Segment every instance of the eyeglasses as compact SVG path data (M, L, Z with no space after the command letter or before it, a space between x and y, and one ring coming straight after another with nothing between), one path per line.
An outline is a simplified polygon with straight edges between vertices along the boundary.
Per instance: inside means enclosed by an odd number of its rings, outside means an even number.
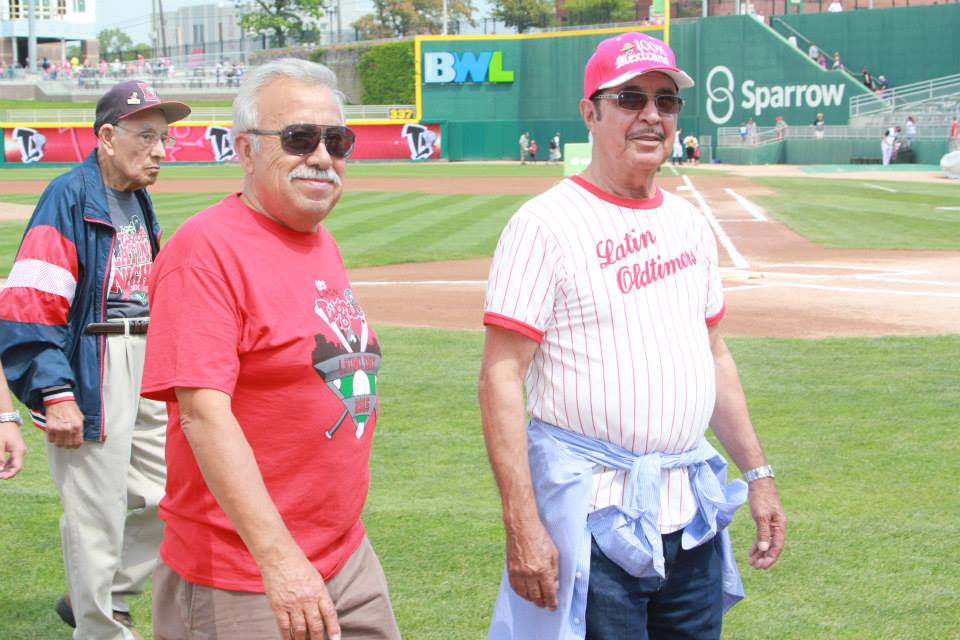
M166 133L158 134L151 131L136 131L118 124L113 124L114 128L118 128L133 133L137 134L140 140L140 144L145 148L153 148L158 142L162 142L164 148L172 148L176 142L176 138Z
M292 124L279 131L252 129L243 132L254 135L262 135L279 136L282 149L289 154L297 156L304 156L314 153L322 140L328 154L335 158L347 158L353 151L356 139L354 131L345 126L327 126L308 124Z
M619 107L632 111L643 111L652 97L659 114L676 115L683 109L684 100L677 95L665 94L652 95L644 92L625 90L615 94L599 94L592 96L597 99L616 100Z

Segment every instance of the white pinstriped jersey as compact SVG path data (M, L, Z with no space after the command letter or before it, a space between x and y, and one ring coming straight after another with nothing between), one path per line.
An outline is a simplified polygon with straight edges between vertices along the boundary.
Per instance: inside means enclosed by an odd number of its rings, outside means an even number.
M725 313L715 239L701 213L683 199L660 190L649 200L628 200L608 194L578 176L564 181L523 205L504 229L493 259L486 292L484 323L513 330L540 342L525 378L528 415L544 422L616 444L639 454L655 451L674 453L693 448L704 435L716 401L715 369L707 329ZM680 529L696 514L686 469L663 470L661 478L660 530L665 533ZM594 474L593 509L623 503L626 472L597 467Z

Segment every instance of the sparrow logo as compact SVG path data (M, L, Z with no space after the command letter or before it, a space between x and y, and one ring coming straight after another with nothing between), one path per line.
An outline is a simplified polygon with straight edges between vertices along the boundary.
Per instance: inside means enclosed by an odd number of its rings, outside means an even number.
M43 149L46 142L46 137L34 129L26 127L18 127L13 130L12 136L19 146L22 163L38 162L43 158L44 154Z
M230 129L222 126L208 126L203 137L209 140L213 151L216 162L224 162L235 158L235 151L232 142Z
M406 124L403 128L401 134L407 141L410 151L410 158L413 160L424 160L432 157L434 150L434 144L437 138L437 134L426 127L418 124Z
M734 88L734 78L730 69L722 65L718 65L711 70L706 79L707 100L706 105L707 113L712 122L719 125L728 122L732 116L735 109L735 105L733 92ZM726 110L722 115L718 115L714 108L716 104L725 105Z

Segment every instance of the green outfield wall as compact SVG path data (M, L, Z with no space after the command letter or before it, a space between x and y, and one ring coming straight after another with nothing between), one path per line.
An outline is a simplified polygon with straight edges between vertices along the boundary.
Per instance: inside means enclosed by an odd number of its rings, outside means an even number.
M533 37L510 36L424 37L417 41L419 111L421 121L443 123L443 153L452 160L518 159L518 137L527 130L538 143L539 155L546 155L549 138L559 131L563 142L587 142L587 133L579 113L584 65L598 42L624 29L537 35ZM672 25L669 36L680 65L692 74L698 86L681 94L688 100L678 124L687 133L716 135L717 126L738 126L752 117L760 126L770 126L779 114L794 126L812 122L817 112L824 112L829 124L846 123L850 96L868 92L854 79L839 72L823 70L771 29L747 16L711 18ZM647 32L662 39L664 32L658 28Z
M935 5L876 10L782 16L778 17L816 44L829 55L839 51L842 59L851 72L859 74L863 66L867 66L875 77L882 73L894 86L960 73L960 4ZM790 32L775 19L773 26L785 36Z
M548 139L558 131L564 143L587 142L587 133L579 113L584 65L599 41L625 29L515 36L420 37L417 41L417 85L420 120L443 124L443 154L452 160L518 159L518 137L527 130L538 143L539 155L546 156ZM778 114L792 127L807 126L822 112L828 125L847 124L851 97L871 94L855 76L822 68L773 29L749 16L724 16L671 24L668 34L680 66L692 74L697 86L681 93L687 102L678 123L685 133L716 136L717 127L739 127L752 118L760 127L773 126ZM940 29L921 21L956 14L959 7L938 7L945 12L902 13L917 18L912 44L898 45L913 62L942 57L941 50L960 52L960 37ZM662 31L651 31L651 36L664 37ZM960 63L960 53L955 53L954 66ZM889 11L857 12L885 14ZM840 14L817 16L826 19Z

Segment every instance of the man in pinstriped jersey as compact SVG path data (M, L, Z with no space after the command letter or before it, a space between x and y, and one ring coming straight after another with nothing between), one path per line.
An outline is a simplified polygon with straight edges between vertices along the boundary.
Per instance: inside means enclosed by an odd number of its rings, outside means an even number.
M744 596L726 528L738 506L748 500L758 530L748 561L759 570L774 565L783 547L786 521L774 482L749 416L735 363L718 329L725 311L715 238L697 209L654 184L658 166L669 156L682 100L678 90L694 86L664 43L636 32L602 41L586 66L581 114L594 142L590 167L525 204L505 227L492 262L485 303L486 342L478 390L487 448L501 494L506 535L506 566L489 633L490 640L525 639L719 638L723 612ZM708 425L748 481L726 481L726 461L703 437Z

